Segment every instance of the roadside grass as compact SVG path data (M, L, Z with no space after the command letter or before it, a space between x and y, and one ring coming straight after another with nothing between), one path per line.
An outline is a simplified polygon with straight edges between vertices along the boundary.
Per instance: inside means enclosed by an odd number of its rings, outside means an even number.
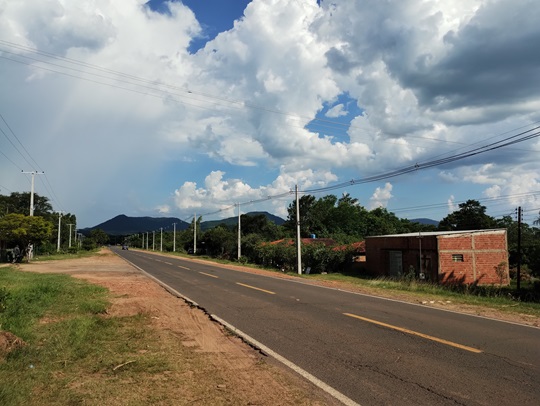
M36 253L31 261L41 261L62 260L69 259L86 258L94 256L99 254L99 248L94 250L75 250L66 252L62 252L51 254L42 254Z
M13 267L0 268L0 341L7 331L25 342L13 349L0 348L0 405L69 405L73 404L104 405L188 404L192 401L207 404L227 404L215 383L227 379L217 371L205 355L182 346L182 338L170 332L159 332L152 328L152 316L143 313L122 317L112 317L107 314L110 298L107 289L61 274L37 274L20 271ZM231 402L242 402L229 392Z
M328 274L317 274L303 275L303 277L314 280L339 282L353 286L375 295L394 291L402 293L420 302L425 301L449 301L455 304L459 304L488 307L500 311L525 314L540 318L540 302L526 301L517 300L513 295L515 289L496 286L472 286L448 287L414 280L410 281L382 277L376 278L365 278L338 273ZM535 287L530 283L521 288L525 292L534 291Z

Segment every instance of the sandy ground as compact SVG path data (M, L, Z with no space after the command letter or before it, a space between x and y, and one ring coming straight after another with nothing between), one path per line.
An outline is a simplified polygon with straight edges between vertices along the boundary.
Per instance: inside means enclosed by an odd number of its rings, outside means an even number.
M228 334L223 327L211 320L202 310L191 307L181 299L174 297L155 282L107 249L103 249L98 255L89 258L53 261L34 261L29 264L18 265L22 271L66 273L110 289L112 303L109 314L122 316L143 313L152 314L152 322L156 329L175 332L183 337L183 345L196 351L212 354L213 367L226 372L230 380L226 386L242 394L246 404L257 405L285 405L290 404L313 405L336 405L340 403L275 360L269 359L234 335ZM388 293L392 298L437 307L530 325L540 326L540 318L519 314L515 314L471 306L458 306L451 303L426 300L404 294ZM334 287L344 287L332 282L318 283ZM268 271L248 269L249 272L264 273ZM277 273L270 273L274 276L291 277ZM248 268L228 266L239 270ZM363 288L354 288L359 291Z

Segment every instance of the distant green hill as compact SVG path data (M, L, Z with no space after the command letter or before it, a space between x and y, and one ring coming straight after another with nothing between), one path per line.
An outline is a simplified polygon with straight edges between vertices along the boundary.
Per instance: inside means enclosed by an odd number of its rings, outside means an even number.
M121 236L160 230L162 227L164 231L173 231L173 223L176 223L176 230L181 231L189 228L190 223L184 221L173 217L129 217L123 214L92 227L80 230L84 235L88 236L93 229L100 229L109 235L121 235ZM221 224L225 224L231 227L237 226L238 222L238 217L232 217L224 219L209 221L203 221L201 224L201 230L205 231ZM245 215L251 216L264 215L269 220L277 225L281 225L286 221L281 218L266 212L250 212Z
M425 225L432 225L437 227L439 225L439 221L434 220L426 218L417 218L415 219L411 219L408 221L419 223Z
M81 230L83 234L87 235L94 229L100 229L109 235L127 235L158 230L162 228L167 231L173 230L173 223L176 223L176 228L178 231L187 229L189 227L189 223L174 217L161 217L157 218L151 217L129 217L122 214L95 226Z
M206 221L201 222L201 230L205 231L209 229L213 228L221 224L224 224L228 227L232 227L237 226L238 222L238 218L237 216L231 217L223 219L218 220ZM251 216L264 215L268 220L278 225L282 225L285 221L285 220L277 216L271 214L267 212L249 212L244 215Z

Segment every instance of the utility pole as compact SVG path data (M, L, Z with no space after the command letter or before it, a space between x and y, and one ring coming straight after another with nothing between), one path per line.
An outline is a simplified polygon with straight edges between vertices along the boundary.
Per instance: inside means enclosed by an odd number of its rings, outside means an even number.
M67 224L69 225L69 237L68 242L69 240L68 247L71 248L71 240L72 226L75 225L71 223Z
M142 234L142 249L146 248L145 247L144 239L145 235L144 231Z
M153 235L152 246L152 250L155 251L155 231L153 231Z
M162 242L163 240L163 228L160 228L160 252L164 251L163 250Z
M521 266L521 230L522 214L522 210L521 205L518 209L518 241L517 249L518 253L517 258L517 274L516 272L517 280L517 289L519 292L521 283L520 284L521 274L520 270Z
M173 252L175 252L176 248L176 223L173 223Z
M146 232L146 250L148 250L149 246L149 234L150 233Z
M420 231L419 230L419 234L417 237L419 241L419 265L419 275L418 275L420 279L425 279L425 275L423 273L422 253L422 239L423 237Z
M31 184L30 209L30 216L34 216L34 191L35 175L41 175L45 172L31 171L30 172L20 171L24 174L31 174L32 176Z
M57 248L57 252L61 251L60 250L61 228L61 224L62 212L59 212L58 225L58 235Z
M301 248L301 244L300 221L299 199L298 194L298 185L295 186L296 204L296 212L297 234L297 261L298 275L302 274L302 269Z
M194 243L193 254L196 254L197 240L197 235L196 231L197 227L197 222L196 213L194 213Z
M240 203L238 203L238 251L237 256L239 261L241 257L241 216Z

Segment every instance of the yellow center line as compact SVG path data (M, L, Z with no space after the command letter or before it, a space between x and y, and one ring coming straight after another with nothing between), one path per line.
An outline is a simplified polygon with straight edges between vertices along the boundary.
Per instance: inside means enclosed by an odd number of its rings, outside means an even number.
M211 277L215 278L219 278L218 276L202 272L199 272L200 274Z
M188 270L190 270L190 268L178 265L177 267Z
M242 286L253 289L257 290L270 294L275 294L275 292L274 292L259 288L249 285L237 282L236 284Z
M456 343L442 339L428 335L411 330L388 324L349 313L343 313L344 315L375 324L409 334L417 336L434 341L468 351L475 353L481 353L484 351L471 347L470 347Z

